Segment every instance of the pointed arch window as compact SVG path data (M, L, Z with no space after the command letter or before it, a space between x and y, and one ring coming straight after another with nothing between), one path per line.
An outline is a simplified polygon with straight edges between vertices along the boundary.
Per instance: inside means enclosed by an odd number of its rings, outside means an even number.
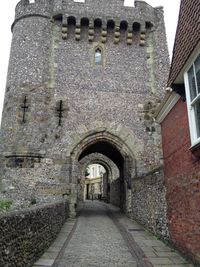
M102 49L98 47L95 49L95 64L98 65L102 65L103 58Z

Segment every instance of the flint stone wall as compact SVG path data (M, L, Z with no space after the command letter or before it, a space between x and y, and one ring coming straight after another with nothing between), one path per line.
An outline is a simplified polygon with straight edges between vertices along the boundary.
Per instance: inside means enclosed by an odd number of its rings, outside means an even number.
M110 186L110 203L117 206L120 206L120 178L117 179L113 181L112 182Z
M138 178L133 181L132 206L133 217L148 229L156 235L164 239L168 240L169 236L167 220L167 216L166 189L164 183L163 168L158 168L146 175Z
M45 205L18 212L14 212L1 216L0 217L0 266L9 267L27 267L32 266L35 261L39 258L46 248L50 246L51 243L59 232L62 226L66 220L68 216L68 203L63 201L52 204Z

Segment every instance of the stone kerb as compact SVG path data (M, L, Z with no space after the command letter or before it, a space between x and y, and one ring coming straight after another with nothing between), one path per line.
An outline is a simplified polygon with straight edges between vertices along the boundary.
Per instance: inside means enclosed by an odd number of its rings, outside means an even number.
M15 266L21 267L24 266L29 267L39 258L46 248L50 246L50 245L57 235L68 216L68 203L65 201L48 204L40 206L21 211L8 213L4 215L0 216L0 266L12 267Z

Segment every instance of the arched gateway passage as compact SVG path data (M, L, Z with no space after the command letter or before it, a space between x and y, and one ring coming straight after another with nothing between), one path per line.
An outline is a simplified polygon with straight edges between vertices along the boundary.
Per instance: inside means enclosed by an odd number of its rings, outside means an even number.
M131 151L127 145L120 138L105 131L93 133L89 135L77 144L77 145L72 152L72 183L77 191L77 204L81 200L80 193L78 198L78 190L80 190L81 179L85 178L83 174L87 165L92 163L97 162L101 164L105 167L107 173L108 179L108 183L114 182L113 177L113 173L118 169L118 182L119 190L115 190L117 195L115 199L118 197L119 201L113 204L118 204L124 211L128 212L129 210L131 198L129 195L131 194L131 184L132 178L135 174L135 165L134 158Z
M117 206L120 206L120 173L118 168L114 162L110 159L104 155L100 153L92 153L82 158L79 162L79 166L78 168L80 172L80 177L81 177L78 182L78 201L82 201L86 198L84 198L87 188L85 181L85 171L89 165L96 164L98 164L104 167L105 171L102 175L101 180L101 184L102 188L101 190L102 196L101 194L101 199L109 203L111 203Z

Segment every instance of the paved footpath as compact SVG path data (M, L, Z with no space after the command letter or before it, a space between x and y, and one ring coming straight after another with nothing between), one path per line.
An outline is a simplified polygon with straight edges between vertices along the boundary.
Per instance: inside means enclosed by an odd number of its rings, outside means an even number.
M134 221L129 219L120 213L119 209L111 205L96 201L86 201L83 206L77 219L70 219L66 222L54 243L52 245L34 265L33 267L194 267L189 263L176 252L154 237L142 227Z

